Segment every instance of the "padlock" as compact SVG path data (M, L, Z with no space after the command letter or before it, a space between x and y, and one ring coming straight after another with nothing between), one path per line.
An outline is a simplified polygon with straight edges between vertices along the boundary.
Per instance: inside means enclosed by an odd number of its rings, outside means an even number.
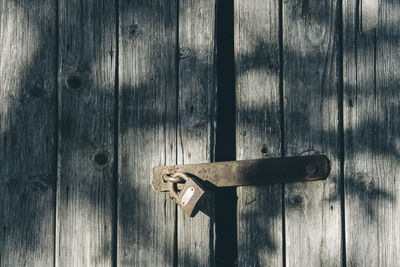
M184 212L191 217L194 217L198 212L201 205L201 201L204 197L206 193L205 189L196 181L183 173L176 173L171 176L177 178L182 178L186 181L183 187L178 194L176 191L175 184L177 183L169 182L170 195L174 198L178 206L183 209Z

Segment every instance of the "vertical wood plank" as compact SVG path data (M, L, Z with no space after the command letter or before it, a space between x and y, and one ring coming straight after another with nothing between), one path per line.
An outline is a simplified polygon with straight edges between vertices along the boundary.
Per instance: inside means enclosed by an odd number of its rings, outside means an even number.
M184 164L214 161L214 142L216 115L215 111L217 98L216 87L214 47L215 19L215 1L197 0L180 0L179 5L179 47L180 51L179 72L179 92L178 107L179 111L178 132L178 163ZM214 266L215 234L214 195L210 194L208 204L205 213L199 212L194 218L190 218L178 208L177 248L179 266Z
M171 165L176 164L176 108L177 72L176 68L177 46L176 38L177 26L177 2L161 0L141 1L120 0L119 12L120 16L119 23L119 145L118 222L118 243L117 260L118 266L174 266L175 206L174 201L169 197L169 193L154 192L150 184L150 180L153 167L159 165Z
M339 112L339 101L337 61L339 52L337 28L337 10L336 1L283 1L283 70L285 155L291 156L315 153L325 153L331 161L331 172L327 180L321 182L299 183L285 185L286 259L287 266L341 266L341 195L340 176Z
M363 31L367 31L376 28L378 25L379 2L378 0L362 0L360 9L362 21L362 25Z
M400 96L399 90L400 84L398 68L400 61L399 47L400 37L399 23L400 19L400 5L398 1L383 0L379 2L379 8L374 8L365 14L365 2L355 1L345 0L343 21L344 29L344 116L345 150L345 196L346 246L347 266L397 266L400 261L400 239L398 223L400 218L400 207L398 199L400 192L400 187L398 183L400 176L400 125L399 110ZM375 27L371 27L370 22L366 28L364 21L370 21L370 17L376 17Z
M60 119L59 154L59 174L57 203L58 207L56 262L57 266L110 266L112 261L112 204L114 148L114 99L115 77L116 18L114 1L100 1L60 0L59 5L59 112Z
M51 266L54 261L54 206L56 171L56 102L57 98L56 81L56 53L57 49L56 34L56 7L54 1L41 1L33 6L30 1L1 0L0 5L0 266Z
M235 0L235 47L237 115L236 149L238 160L266 157L279 157L281 153L280 110L279 69L279 1L247 1ZM238 266L283 266L282 235L282 185L269 185L268 186L246 187L237 188L238 200L237 210L238 214Z

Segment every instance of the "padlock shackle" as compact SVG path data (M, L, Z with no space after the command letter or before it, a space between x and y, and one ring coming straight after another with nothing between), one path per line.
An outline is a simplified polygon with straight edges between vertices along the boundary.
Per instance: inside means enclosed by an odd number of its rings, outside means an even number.
M176 199L178 198L178 194L176 193L174 185L177 184L171 181L170 180L169 185L170 194ZM185 180L186 182L190 179L189 178L186 174L178 172L170 176L173 178L181 178Z

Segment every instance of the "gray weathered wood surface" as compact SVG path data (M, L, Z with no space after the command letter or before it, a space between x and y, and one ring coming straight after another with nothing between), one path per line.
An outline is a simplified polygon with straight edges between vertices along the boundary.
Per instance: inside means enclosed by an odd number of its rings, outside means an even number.
M0 266L52 266L54 259L54 205L56 173L56 131L57 102L56 79L57 68L56 61L56 9L54 1L41 1L37 5L30 7L30 1L21 1L5 0L0 2Z
M238 160L266 157L279 157L281 153L280 99L279 77L280 73L279 50L279 1L249 1L235 0L235 52L236 74L236 112L237 116L236 127L236 152ZM238 216L238 266L283 266L282 233L282 185L267 185L269 186L246 187L237 188L238 200L237 208Z
M175 1L156 0L152 1L129 1L121 0L119 8L120 17L119 22L119 115L118 202L118 227L117 262L118 266L174 266L175 205L167 193L157 193L151 188L150 179L153 167L157 165L176 164L176 88L177 84L176 61L176 45L177 9Z
M345 169L345 200L346 260L347 266L398 266L400 261L400 238L399 229L400 212L399 199L400 187L398 182L400 178L400 111L399 107L400 99L400 82L398 69L400 62L399 46L400 42L400 31L398 26L400 19L400 3L396 1L379 1L379 7L371 1L347 1L343 1L344 56L344 99Z
M215 11L215 0L181 0L179 4L179 68L178 123L178 164L210 162L214 160L216 109L216 87L214 47ZM179 266L214 266L215 257L214 253L215 247L214 196L212 192L208 195L206 208L200 212L193 218L188 217L179 208L177 216L177 262Z
M59 1L59 73L58 77L59 95L59 122L57 209L57 221L56 266L110 266L112 261L112 210L114 146L114 113L115 63L116 35L115 22L116 18L114 1Z
M287 266L341 266L341 203L340 162L339 107L339 77L337 71L337 64L339 53L339 33L337 29L337 9L335 1L325 0L313 1L283 1L283 68L284 138L285 156L305 155L311 153L325 153L331 160L331 171L329 179L321 182L285 184L285 226L286 262Z
M206 208L193 219L186 217L167 193L154 193L149 182L153 166L214 161L216 117L216 1L194 0L104 1L52 1L0 0L0 266L215 266L215 241L214 195L210 194ZM240 159L323 153L331 159L331 176L323 182L238 188L238 266L396 266L400 262L399 207L400 100L399 91L400 4L393 0L298 1L294 0L235 0L235 41L236 95L236 157Z

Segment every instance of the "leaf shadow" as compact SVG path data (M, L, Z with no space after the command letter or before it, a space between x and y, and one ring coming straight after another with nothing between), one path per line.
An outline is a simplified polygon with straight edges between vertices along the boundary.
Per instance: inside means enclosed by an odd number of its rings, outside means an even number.
M1 222L2 236L0 246L0 257L4 262L17 260L24 261L24 258L12 259L4 254L20 248L21 254L35 255L38 248L44 247L49 249L48 255L52 255L54 244L45 244L55 233L52 225L55 219L53 210L48 211L49 203L55 202L57 165L54 161L58 147L61 151L70 150L89 150L95 152L105 147L113 153L111 144L102 144L113 131L113 126L109 127L110 132L95 138L91 137L71 115L64 114L60 123L62 137L80 135L74 147L57 146L58 137L56 129L57 99L56 85L57 69L55 65L56 45L52 40L56 39L55 18L48 28L39 27L48 19L38 16L36 21L32 22L39 31L37 36L38 46L30 61L19 66L21 75L14 84L1 85L3 92L0 96L8 103L7 108L0 111L0 146L3 150L0 154L0 162L4 163L0 169L0 189L4 196L1 211ZM150 250L155 246L158 236L154 236L154 231L158 226L152 211L160 202L166 203L164 213L166 217L175 215L172 211L173 202L166 194L160 195L156 203L148 203L146 195L153 194L150 183L146 181L135 185L131 183L122 183L124 193L121 197L119 214L120 224L119 232L120 238L128 238L133 247L120 248L125 257L120 263L126 266L138 260L136 252ZM124 135L129 132L134 132L124 144L133 144L145 151L146 143L141 143L140 136L175 127L176 113L165 113L167 102L159 101L164 109L157 108L151 103L152 99L145 101L147 95L163 86L156 82L157 75L165 75L164 80L174 77L177 73L159 71L163 66L156 66L143 80L121 85L120 95L125 108L119 119L126 123L120 127L120 134ZM78 75L79 79L69 79L69 88L63 87L64 97L70 97L76 104L77 111L89 114L102 111L92 107L97 99L103 100L100 105L113 104L116 98L113 90L84 90L91 85L90 80L95 73L88 71L95 62L90 61L79 65L68 74ZM250 218L254 232L248 234L249 242L262 242L259 246L266 249L267 253L276 253L280 243L269 233L263 233L263 238L259 238L267 225L274 227L275 220L280 220L282 203L280 186L271 187L271 198L262 199L256 192L254 199L238 199L250 207L253 200L271 207L270 199L279 200L265 217L265 210L246 210L242 216ZM370 176L364 173L357 173L351 177L345 177L347 194L361 203L366 217L376 220L376 202L394 202L398 199L393 193L378 187ZM261 39L256 39L250 53L240 56L243 60L243 72L255 70L267 70L279 76L279 63L268 60L270 50L276 50L275 44L269 44ZM395 127L390 138L380 139L374 142L361 141L362 145L354 150L345 150L351 158L361 153L371 151L382 157L393 157L399 160L398 137ZM378 133L386 129L387 122L379 118L362 122L356 132L345 130L345 136L358 136L372 128ZM246 127L251 127L253 118L261 119L275 112L275 106L236 111L250 114ZM124 43L128 39L134 42L145 36L142 26L134 23L130 27L121 29L121 35L129 35L129 38L121 38ZM288 57L299 58L304 61L326 60L326 54L318 52L302 54L295 50L284 52ZM104 206L104 201L82 193L78 198L91 210L113 209ZM105 256L110 257L113 244L109 235L103 249L93 256L95 261ZM106 168L93 172L100 176L112 179L115 159L111 158ZM193 114L188 113L182 115L180 123L195 133ZM300 113L294 114L287 114L303 123L312 130L314 126L308 116ZM142 168L139 163L146 157L134 159L134 165L129 157L121 158L127 167ZM302 195L293 195L288 208L297 208L302 202ZM337 131L319 131L319 135L330 140L337 139ZM397 33L393 35L384 35L381 42L388 44L396 42L399 37ZM288 87L296 87L296 83L305 82L305 78L300 76L296 79L284 80ZM339 90L330 90L324 96L335 101L339 95ZM399 108L397 103L391 101L385 109L396 114ZM152 58L154 65L165 48L159 45L154 47L157 55ZM333 202L340 201L339 192L335 192L323 201ZM249 261L258 258L260 251L254 250L245 255ZM140 218L136 217L136 209L147 209L147 216ZM169 263L173 263L173 253L166 251L163 257ZM165 238L170 242L172 229L162 229ZM399 79L393 79L385 86L394 88L400 83ZM82 159L90 170L95 167L92 159ZM19 228L18 222L28 217L31 224L24 224L24 229ZM95 187L99 183L92 183L90 180L81 184L89 188ZM44 138L30 142L28 136L33 134ZM171 19L162 18L166 26L175 26ZM100 122L94 120L93 124L115 122L108 117ZM318 23L324 16L311 17L311 23ZM143 12L143 16L152 16L149 9L135 12ZM128 173L129 181L134 182L143 177L133 177ZM199 61L199 68L214 68ZM193 258L190 266L196 266L200 259ZM39 72L36 66L46 66L46 71ZM42 261L50 264L54 260L50 257ZM1 77L5 80L10 79L4 72ZM393 120L393 125L399 125L398 118ZM258 220L260 211L265 221ZM96 100L91 98L92 93L97 94ZM79 179L95 179L95 177L83 177ZM27 4L20 8L28 8L32 6ZM21 48L25 48L26 44L20 42ZM339 181L335 180L336 186L340 188ZM33 12L39 12L40 4ZM306 134L298 138L310 138ZM15 247L4 248L11 243ZM122 12L133 12L133 10L127 9ZM189 252L181 248L190 258ZM111 189L108 197L112 200ZM139 225L149 225L149 227L139 227ZM312 147L308 147L304 149L319 149ZM38 155L39 150L46 153ZM196 52L190 56L196 58ZM158 121L156 125L150 121ZM111 184L105 180L105 185ZM67 184L62 189L67 190ZM111 106L107 106L108 113ZM45 114L50 114L47 119Z

